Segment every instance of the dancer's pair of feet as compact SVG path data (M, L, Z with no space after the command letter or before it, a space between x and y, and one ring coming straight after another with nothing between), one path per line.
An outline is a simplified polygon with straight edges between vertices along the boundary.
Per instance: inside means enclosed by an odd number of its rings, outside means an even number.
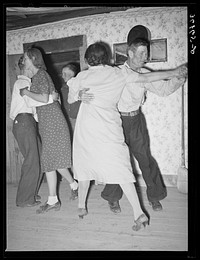
M141 214L137 219L137 220L134 221L132 228L134 231L138 231L143 227L144 227L148 224L149 226L149 220L145 214ZM78 208L78 215L80 219L84 219L82 218L88 214L88 211L84 208Z
M46 201L44 205L40 206L40 208L36 210L36 213L39 214L47 212L50 210L54 210L53 209L56 211L60 210L61 205L60 201L58 201L52 205L48 204L47 201ZM76 200L78 197L78 189L75 190L71 189L71 193L70 200Z

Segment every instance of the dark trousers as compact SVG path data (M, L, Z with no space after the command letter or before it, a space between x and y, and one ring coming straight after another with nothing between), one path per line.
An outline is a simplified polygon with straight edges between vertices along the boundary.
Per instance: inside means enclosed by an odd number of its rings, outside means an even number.
M144 114L140 111L138 115L132 117L126 116L122 116L122 124L124 132L125 137L125 141L129 147L130 153L130 157L132 153L137 160L142 173L142 175L147 187L147 197L150 202L157 201L164 199L167 195L166 187L163 182L161 173L156 161L152 156L150 150L150 142ZM117 184L106 184L101 194L102 198L109 201L113 202L118 200L122 198L123 193L121 187Z
M37 195L42 176L40 166L40 155L41 143L38 134L37 124L35 120L31 114L18 114L16 118L13 123L13 133L24 159L21 169L21 174L16 197L16 205L22 206L25 204L32 204L35 200L35 195Z

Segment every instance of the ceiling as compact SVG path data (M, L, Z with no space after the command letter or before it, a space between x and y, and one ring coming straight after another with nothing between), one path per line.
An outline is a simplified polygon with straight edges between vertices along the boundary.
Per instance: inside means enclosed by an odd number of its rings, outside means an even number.
M66 6L60 7L10 7L6 6L6 31L9 31L29 27L42 24L54 22L67 19L78 17L83 17L85 16L105 13L120 11L124 11L131 8L127 6L125 7L119 7L97 6L76 6L70 7Z

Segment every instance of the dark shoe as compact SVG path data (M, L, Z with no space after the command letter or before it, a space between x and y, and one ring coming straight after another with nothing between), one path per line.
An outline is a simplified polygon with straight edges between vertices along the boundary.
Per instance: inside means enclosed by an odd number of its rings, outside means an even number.
M154 211L162 211L162 206L160 202L159 201L155 201L153 202L149 202L149 203L152 207Z
M40 206L40 208L36 210L36 214L39 214L47 212L50 210L54 209L55 211L59 211L61 206L60 202L59 201L54 204L52 205L47 204L47 201L44 205Z
M78 188L75 190L71 189L71 193L70 200L76 200L78 197Z
M108 201L109 206L111 211L115 213L120 213L121 211L120 204L119 206L119 201L111 202Z
M136 221L134 221L134 223L132 227L133 230L136 231L140 230L143 226L145 227L148 223L149 225L149 220L145 214L141 214L143 215L140 215Z
M36 202L37 201L41 200L41 196L40 195L36 195L35 198Z
M35 201L35 202L31 204L27 203L29 204L16 205L19 207L33 207L38 205L42 202L40 201Z
M82 218L88 214L88 213L86 209L84 208L78 208L78 214L79 218L84 219Z

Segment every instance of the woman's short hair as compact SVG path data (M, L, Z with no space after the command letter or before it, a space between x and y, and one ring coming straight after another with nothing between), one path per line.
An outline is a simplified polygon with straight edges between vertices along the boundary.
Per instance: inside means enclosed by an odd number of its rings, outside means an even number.
M107 65L109 65L110 61L109 56L109 54L104 44L105 43L100 42L96 42L96 43L90 45L87 49L85 53L85 58L87 62L90 66Z
M37 48L31 47L32 48L28 48L25 52L27 55L32 61L34 66L39 69L43 69L46 70L46 66L43 59L41 51Z

